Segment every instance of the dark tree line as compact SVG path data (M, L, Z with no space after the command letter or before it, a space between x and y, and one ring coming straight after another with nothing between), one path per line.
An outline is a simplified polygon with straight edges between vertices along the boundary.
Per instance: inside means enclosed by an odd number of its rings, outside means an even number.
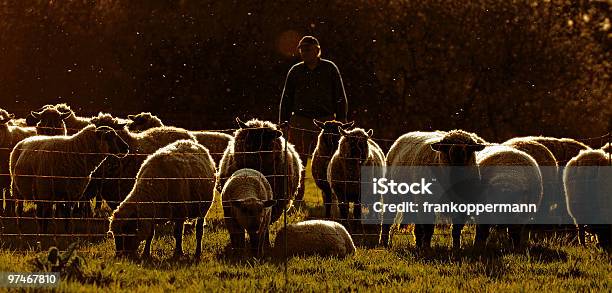
M465 128L493 141L519 135L545 134L557 136L588 137L600 135L608 131L608 118L612 112L610 40L610 7L607 1L508 1L494 0L452 1L433 0L419 1L211 1L127 0L75 1L0 1L0 106L21 115L44 104L65 101L85 115L107 110L121 116L140 111L153 111L171 123L191 128L220 129L234 127L232 117L276 119L279 98L287 69L297 61L295 46L302 33L319 36L325 57L331 59L340 67L349 99L350 115L360 125L374 129L377 137L393 138L409 130Z

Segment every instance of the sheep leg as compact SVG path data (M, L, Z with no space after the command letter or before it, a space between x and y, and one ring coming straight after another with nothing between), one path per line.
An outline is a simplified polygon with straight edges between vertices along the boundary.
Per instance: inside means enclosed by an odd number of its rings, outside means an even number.
M382 224L381 239L382 245L385 247L391 247L392 243L392 235L390 235L390 233L392 225L390 224Z
M196 224L196 246L195 255L196 259L199 259L201 255L202 243L203 230L204 222L204 218L198 218Z
M482 245L484 246L489 236L490 232L490 225L486 224L478 224L476 226L475 245Z
M595 235L597 235L598 243L599 246L603 248L608 249L611 247L611 237L612 232L611 225L602 224L592 225L592 230Z
M415 228L414 232L416 240L416 246L419 248L429 248L431 243L431 239L433 235L434 229L434 225L432 224L415 224Z
M349 206L348 202L344 201L340 203L339 204L340 218L343 223L344 221L345 228L349 231L351 231L349 223Z
M509 225L508 228L508 232L513 246L517 247L517 246L521 245L523 240L521 236L523 228L522 225Z
M463 228L465 224L463 223L454 223L452 226L452 235L453 247L454 249L458 249L461 248L461 233Z
M248 233L249 235L249 241L252 255L259 256L260 256L260 250L263 244L263 234L260 238L260 235L256 232L258 231L252 231Z
M51 219L52 205L52 203L48 202L38 202L37 205L36 209L37 223L40 233L46 234L48 229L48 223Z
M331 214L332 200L332 192L330 187L328 186L330 185L327 185L322 188L322 189L324 197L325 218L326 219L331 219Z
M174 254L175 257L180 257L183 253L182 244L183 228L184 220L180 220L175 222L174 231L174 235L176 243Z
M5 214L7 217L11 217L15 216L16 200L11 197L10 196L8 191L7 190L5 201Z
M151 248L152 240L154 236L154 229L152 229L150 235L149 234L146 240L143 252L143 257L149 258L151 255Z

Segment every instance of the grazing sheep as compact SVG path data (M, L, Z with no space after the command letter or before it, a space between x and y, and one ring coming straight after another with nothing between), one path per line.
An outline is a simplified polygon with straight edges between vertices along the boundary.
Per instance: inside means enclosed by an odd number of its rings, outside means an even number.
M431 132L410 132L403 135L394 142L387 155L387 166L458 166L462 169L452 169L449 174L435 174L442 181L447 180L451 182L464 182L468 183L448 191L444 195L448 200L456 202L473 201L479 199L480 194L477 187L481 177L474 154L484 148L484 140L475 134L460 130L453 130L448 132L439 131ZM430 247L434 229L434 224L415 224L415 235L417 247ZM452 219L452 235L454 248L460 248L461 231L468 219L463 216L457 216ZM389 233L392 225L383 225L383 235L386 245L390 246L392 237ZM401 178L395 169L390 169L387 178L400 182L406 182L406 178ZM423 222L434 222L435 216L425 218L425 214L420 214L423 218ZM403 215L399 212L397 218L400 222ZM407 181L413 181L421 179L414 177Z
M511 139L503 143L503 145L511 146L528 154L537 162L541 172L543 184L543 197L538 217L541 221L546 222L556 221L559 225L565 212L566 203L562 188L560 188L558 165L554 156L550 150L542 144L527 138L520 137ZM541 229L554 229L549 225L542 225Z
M542 176L536 160L528 154L522 151L509 146L501 145L487 146L486 148L476 154L476 160L480 168L482 180L484 198L486 202L510 204L535 204L539 206L542 199L543 186L542 185ZM519 214L514 214L513 223L521 223L523 224L503 225L498 226L507 227L512 240L515 245L526 242L526 238L522 237L525 231L525 226L531 219ZM476 244L483 245L488 238L490 225L486 224L478 224L476 228Z
M532 136L524 138L528 139L538 142L542 144L548 148L552 153L556 159L558 164L561 169L566 165L569 160L578 155L581 150L587 150L591 148L585 144L570 138L560 138L537 136Z
M153 115L149 112L144 112L134 115L128 115L128 117L131 121L127 126L130 131L135 132L139 132L144 131L151 128L165 126L162 122L157 116Z
M36 135L36 128L8 125L9 121L14 118L14 114L9 114L6 110L0 109L0 210L2 210L2 206L3 198L7 199L6 204L6 210L9 216L12 216L14 212L14 202L8 200L9 196L10 183L9 166L10 153L14 146L20 141L28 137ZM7 192L4 198L3 195L5 190Z
M340 129L346 130L350 128L354 125L354 122L344 123L335 120L322 122L315 119L313 119L314 124L321 129L321 131L318 136L317 144L314 150L312 157L311 166L312 176L318 188L322 190L323 194L323 202L325 209L325 218L331 218L331 208L333 199L331 187L327 180L327 169L332 156L338 147L340 136Z
M171 127L159 127L150 129L140 133L133 133L128 131L122 121L118 120L107 114L103 114L93 119L93 122L108 126L116 130L119 135L130 147L131 155L123 158L108 157L92 175L92 179L83 194L84 200L90 200L96 197L96 208L99 208L103 198L111 209L115 209L121 201L123 201L132 188L134 184L137 173L146 156L167 145L179 140L191 140L195 141L195 139L187 130Z
M234 133L234 140L230 142L221 161L218 174L217 189L220 193L225 183L234 172L240 169L249 168L260 171L268 180L273 190L273 197L277 202L272 208L271 223L279 219L284 209L290 207L300 185L300 176L303 168L302 163L292 144L286 142L276 125L270 122L253 119L245 123L236 117L239 128Z
M349 131L343 129L339 129L342 136L339 141L338 146L329 163L327 171L327 179L333 193L339 201L340 218L344 221L352 234L356 231L349 223L349 203L354 203L353 212L353 219L361 224L362 214L362 208L360 192L361 183L361 167L366 166L378 167L372 175L377 178L384 178L385 157L381 149L371 138L373 130L366 131L361 128L355 128ZM369 213L365 217L372 219L376 216L369 207ZM359 224L360 232L364 234L365 227Z
M147 158L138 171L136 183L127 197L112 214L109 231L114 237L117 256L135 254L139 244L143 240L147 240L143 255L150 256L151 241L154 235L155 225L170 221L174 222L174 235L176 242L174 255L179 256L183 254L182 243L183 225L185 220L189 218L197 218L196 229L196 257L201 256L201 240L203 232L204 219L212 203L215 179L215 165L207 149L193 140L179 140L158 150Z
M35 136L24 139L15 146L10 156L11 191L12 197L17 200L36 200L37 206L36 212L38 217L43 219L43 231L46 231L47 223L44 219L51 216L53 201L75 201L79 199L89 180L90 175L110 153L116 156L125 156L129 150L128 146L117 134L114 130L108 127L96 127L92 125L71 136ZM58 209L63 210L63 216L68 215L72 204L58 204ZM22 212L21 202L17 209Z
M230 142L233 138L232 136L224 133L211 131L190 131L196 138L198 142L208 148L213 158L217 165L219 164L225 150ZM127 115L130 121L127 126L128 130L134 132L141 132L151 128L165 126L157 116L153 115L149 112L143 112L136 115Z
M578 225L581 236L580 241L584 245L584 231L588 230L597 235L600 246L608 249L612 248L612 225L605 223L612 223L610 208L612 205L612 180L610 180L610 168L611 164L609 154L601 150L583 150L575 157L569 161L565 170L563 179L565 191L567 199L567 208L574 221ZM601 224L593 224L591 219L598 218Z
M227 228L230 235L231 245L232 249L239 250L245 248L245 230L249 235L249 239L252 252L258 256L262 255L264 248L270 247L268 229L270 224L271 208L274 204L272 189L267 179L258 171L251 169L240 169L232 174L232 175L226 182L221 193L222 198L225 222Z
M70 113L63 113L59 111L53 107L49 107L39 112L31 111L30 116L37 121L36 125L37 135L46 135L50 136L59 135L67 135L67 131L66 126L64 120L70 116Z
M342 224L333 221L319 220L309 220L281 227L276 237L274 247L274 255L278 257L285 255L285 246L288 255L298 256L307 255L316 255L338 257L345 257L356 252L356 248L350 235Z

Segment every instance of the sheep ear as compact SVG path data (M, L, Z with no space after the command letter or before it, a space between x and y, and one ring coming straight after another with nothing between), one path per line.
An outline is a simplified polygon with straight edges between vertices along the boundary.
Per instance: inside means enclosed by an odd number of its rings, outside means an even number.
M435 151L446 153L449 149L450 145L441 141L431 144L431 148Z
M313 123L318 127L321 129L323 129L324 125L324 122L318 121L317 119L313 119Z
M108 238L114 238L114 235L112 231L107 231L106 235L107 235Z
M349 122L342 124L341 128L346 129L350 128L354 126L354 121L350 121L352 122Z
M468 145L467 148L468 151L474 152L483 150L485 147L485 145L481 144L475 144L473 145Z
M9 120L10 119L14 119L15 118L15 114L12 113L8 115Z
M129 118L127 119L134 120L136 117L136 115L131 115L131 114L127 116Z
M60 114L60 118L63 120L67 119L72 113L68 112L64 113L62 113Z
M282 136L283 135L282 131L276 130L275 131L274 138L278 138Z
M41 113L39 112L31 111L30 115L36 119L40 119L40 117Z
M236 122L237 122L239 127L244 129L245 128L249 128L246 124L246 123L239 119L241 118L237 117L236 118Z
M117 129L122 129L129 123L118 123L117 125Z
M347 131L341 128L339 128L339 131L342 136L346 136L348 133Z
M276 202L275 200L267 200L263 202L264 208L268 208L273 206L277 203Z
M372 137L373 133L373 129L370 129L365 133L369 136L367 137Z

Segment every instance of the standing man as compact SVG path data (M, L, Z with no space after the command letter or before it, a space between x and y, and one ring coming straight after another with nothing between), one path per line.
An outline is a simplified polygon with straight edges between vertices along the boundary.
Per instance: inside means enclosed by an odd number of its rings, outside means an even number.
M294 65L289 71L287 75L281 99L279 113L279 123L290 121L290 127L284 129L289 141L294 144L304 165L312 154L317 140L319 129L314 125L313 120L325 121L334 119L346 123L348 109L346 96L341 76L337 67L332 61L321 58L321 50L318 40L312 36L305 36L299 41L298 50L303 61Z

